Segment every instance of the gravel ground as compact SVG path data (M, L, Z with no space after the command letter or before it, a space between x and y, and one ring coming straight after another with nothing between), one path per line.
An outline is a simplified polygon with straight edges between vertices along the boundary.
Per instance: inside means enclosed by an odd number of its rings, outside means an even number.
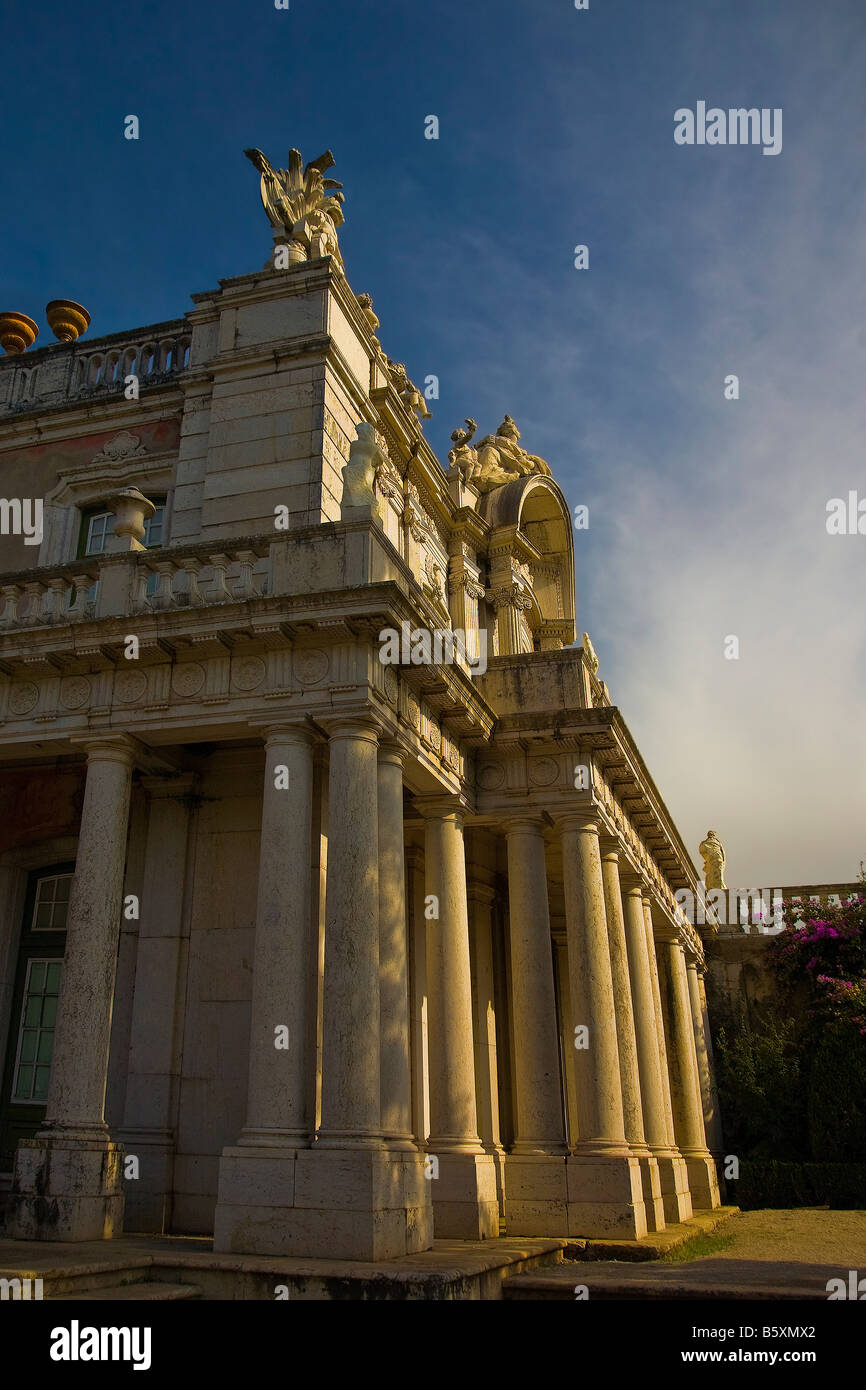
M845 1265L866 1274L866 1211L848 1211L806 1208L790 1210L763 1209L745 1212L720 1225L713 1234L734 1238L733 1244L711 1256L713 1260L741 1260L797 1262L827 1265ZM702 1262L688 1262L694 1268Z

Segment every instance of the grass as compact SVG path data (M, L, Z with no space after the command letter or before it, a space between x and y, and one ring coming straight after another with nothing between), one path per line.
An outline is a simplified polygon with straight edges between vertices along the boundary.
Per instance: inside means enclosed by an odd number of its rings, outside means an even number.
M662 1256L661 1262L668 1263L682 1263L716 1254L734 1244L735 1239L734 1235L724 1235L709 1233L700 1235L674 1248Z

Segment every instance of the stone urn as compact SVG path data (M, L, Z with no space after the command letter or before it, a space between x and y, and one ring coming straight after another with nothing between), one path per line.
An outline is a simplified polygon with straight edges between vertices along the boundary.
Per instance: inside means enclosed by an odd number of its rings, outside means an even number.
M115 513L114 540L106 549L113 550L141 550L145 548L142 543L145 532L145 520L150 518L156 510L155 505L136 488L131 486L120 489L107 499L108 507Z
M14 312L0 312L0 343L7 354L18 354L30 348L38 335L39 330L37 324L25 314Z
M91 320L88 311L81 305L71 300L57 299L48 303L45 308L46 318L56 338L62 342L75 340L88 329Z

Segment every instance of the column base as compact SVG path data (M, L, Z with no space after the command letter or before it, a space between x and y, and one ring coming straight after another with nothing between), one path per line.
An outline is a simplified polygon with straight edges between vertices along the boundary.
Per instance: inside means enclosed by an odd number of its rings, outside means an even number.
M567 1235L591 1238L618 1238L634 1239L646 1236L648 1229L640 1161L631 1155L570 1155L566 1162L567 1184Z
M117 1131L116 1139L123 1147L126 1158L137 1157L139 1164L139 1174L137 1180L129 1180L125 1186L124 1230L128 1234L161 1234L169 1232L174 1175L175 1139L170 1131L159 1129L137 1129L125 1128Z
M644 1202L648 1231L662 1232L666 1226L664 1202L662 1192L661 1177L657 1160L653 1154L648 1152L637 1154L641 1173Z
M493 1156L485 1153L446 1153L438 1155L431 1149L426 1157L437 1160L436 1176L431 1179L435 1237L475 1241L499 1236L499 1211L496 1166Z
M668 1225L682 1224L690 1219L693 1213L692 1202L689 1186L689 1177L685 1161L678 1153L656 1156L660 1177L665 1219Z
M687 1153L683 1154L688 1174L688 1180L693 1208L700 1210L715 1209L721 1205L721 1200L715 1163L709 1153L694 1155Z
M123 1167L124 1147L107 1138L73 1139L59 1134L55 1137L20 1140L16 1151L13 1180L6 1213L5 1235L13 1240L82 1241L108 1239L122 1234L124 1212Z
M279 1153L272 1147L235 1146L222 1150L213 1250L241 1254L259 1254L370 1261L398 1258L430 1248L434 1239L430 1186L424 1175L423 1154L372 1149L287 1148Z
M568 1184L566 1155L531 1155L507 1154L505 1162L506 1230L508 1235L541 1236L564 1236L568 1234Z

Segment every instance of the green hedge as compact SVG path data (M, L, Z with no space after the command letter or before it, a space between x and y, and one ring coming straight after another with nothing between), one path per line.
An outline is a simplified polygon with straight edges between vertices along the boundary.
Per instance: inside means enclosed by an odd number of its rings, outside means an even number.
M806 1206L825 1206L838 1209L866 1209L866 1163L800 1163L771 1160L741 1160L739 1180L727 1179L727 1200L745 1210L760 1208L788 1208Z

